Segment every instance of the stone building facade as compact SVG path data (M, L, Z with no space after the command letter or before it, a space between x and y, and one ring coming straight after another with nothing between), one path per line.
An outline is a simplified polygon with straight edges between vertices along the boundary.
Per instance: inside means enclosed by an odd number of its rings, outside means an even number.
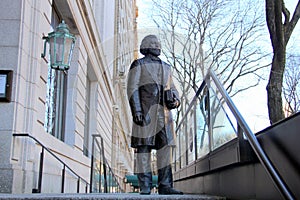
M137 42L136 25L137 9L135 0L11 0L2 0L0 4L0 100L0 193L62 192L102 192L98 183L89 180L103 180L103 168L107 167L105 173L112 172L105 177L106 180L114 178L116 183L110 185L113 193L117 182L121 189L127 191L131 189L122 182L126 173L133 171L133 151L129 148L130 116L125 89L125 72L136 57ZM50 70L49 65L49 56L41 57L44 47L43 37L54 30L63 19L69 27L71 33L75 35L76 40L69 71ZM40 165L42 151L43 157L42 180L39 179ZM6 81L8 72L11 83ZM102 143L104 148L97 146ZM36 190L41 187L41 191Z

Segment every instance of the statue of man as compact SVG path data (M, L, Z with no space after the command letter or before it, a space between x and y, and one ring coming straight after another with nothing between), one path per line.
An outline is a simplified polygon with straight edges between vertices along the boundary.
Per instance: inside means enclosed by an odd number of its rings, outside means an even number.
M158 180L158 194L184 194L173 188L173 183L171 163L171 149L175 142L175 137L173 127L173 122L171 110L177 108L180 104L178 92L175 87L172 78L171 69L170 65L164 62L158 57L161 52L161 45L158 39L155 35L147 35L142 41L140 47L140 51L145 57L135 60L131 65L128 76L127 92L130 106L133 118L133 123L131 141L131 147L136 148L136 175L137 173L140 189L140 194L150 194L152 185L151 154L151 150L155 149L157 158Z

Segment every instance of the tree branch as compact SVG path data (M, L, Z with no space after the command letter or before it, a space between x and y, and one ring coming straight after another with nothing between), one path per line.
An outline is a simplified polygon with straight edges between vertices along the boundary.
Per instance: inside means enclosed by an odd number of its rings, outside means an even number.
M285 30L286 30L285 33L285 38L286 44L287 44L294 29L300 17L300 0L299 0L294 12L293 16L291 20L288 24L288 25Z

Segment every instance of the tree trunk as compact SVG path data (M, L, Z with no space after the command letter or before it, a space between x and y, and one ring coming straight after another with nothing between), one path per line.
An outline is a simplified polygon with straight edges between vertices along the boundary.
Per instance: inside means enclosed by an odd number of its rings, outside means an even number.
M285 68L286 56L286 47L289 40L292 32L296 25L300 17L300 0L299 0L294 13L290 22L290 13L285 6L284 0L266 0L266 19L272 45L273 49L273 57L269 80L267 87L268 102L268 106L270 123L272 124L284 118L282 95L283 76Z
M274 53L273 57L271 70L267 87L268 103L269 119L271 124L272 124L284 118L282 98L281 96L282 92L282 88L284 68L281 66L285 66L285 51L281 51L283 52Z

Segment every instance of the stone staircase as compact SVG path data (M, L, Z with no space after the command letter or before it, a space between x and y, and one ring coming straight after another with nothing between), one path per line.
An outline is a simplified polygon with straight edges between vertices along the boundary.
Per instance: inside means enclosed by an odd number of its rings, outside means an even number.
M50 193L52 194L0 194L0 200L41 200L41 199L46 200L137 200L141 199L146 200L222 200L227 198L218 197L214 196L193 194L179 195L160 195L156 194L146 195L141 195L137 193L111 193L107 194L103 193L98 194L94 193L84 194L54 194Z

